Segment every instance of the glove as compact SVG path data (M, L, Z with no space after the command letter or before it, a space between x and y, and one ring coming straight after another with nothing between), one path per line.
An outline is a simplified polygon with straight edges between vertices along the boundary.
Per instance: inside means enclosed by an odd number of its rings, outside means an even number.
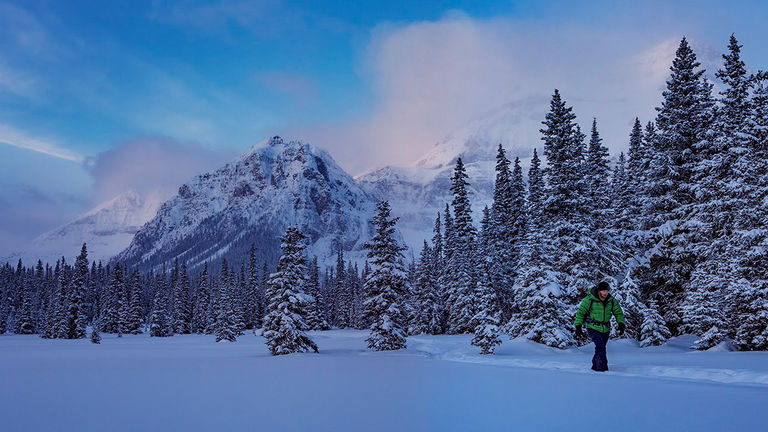
M582 327L581 325L577 325L575 329L575 333L577 337L581 337L583 336Z
M625 331L625 327L626 327L624 323L619 323L618 326L619 335L623 335Z

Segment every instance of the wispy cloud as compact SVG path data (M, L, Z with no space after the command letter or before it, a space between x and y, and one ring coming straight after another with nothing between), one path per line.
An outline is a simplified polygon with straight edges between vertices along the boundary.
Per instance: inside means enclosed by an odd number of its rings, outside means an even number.
M80 155L67 149L62 147L51 141L43 138L33 137L11 126L0 124L0 143L40 153L57 158L79 163L83 162L84 158Z
M87 160L86 166L94 181L93 202L98 203L112 198L128 190L133 190L143 195L161 196L167 198L182 184L196 175L218 167L236 157L236 152L230 149L222 150L211 150L191 142L181 142L173 139L154 136L145 136L123 141L113 148Z
M526 121L510 127L520 129L516 134L527 140L517 148L531 149L540 145L539 131L553 88L559 88L586 128L593 115L597 117L605 141L614 154L626 148L629 130L636 115L644 121L653 119L677 44L688 27L660 27L651 25L647 28L576 24L560 25L555 32L550 23L503 18L479 19L453 14L437 21L382 25L375 29L364 55L361 70L371 82L376 99L372 112L346 123L295 129L317 144L330 148L341 164L357 173L373 165L410 163L426 152L438 141L466 123L500 107L526 101ZM713 72L718 63L718 52L696 40L704 65Z

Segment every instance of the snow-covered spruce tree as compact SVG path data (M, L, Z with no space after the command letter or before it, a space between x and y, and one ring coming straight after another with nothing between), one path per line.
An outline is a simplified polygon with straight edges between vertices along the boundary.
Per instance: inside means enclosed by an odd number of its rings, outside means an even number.
M238 330L238 321L233 302L233 285L226 259L223 259L219 287L219 293L216 312L217 318L214 327L214 332L217 342L224 340L232 342L236 341Z
M643 347L660 345L667 341L671 336L670 332L665 323L663 317L659 314L657 304L655 300L651 299L643 312L643 322L640 331L639 338L640 346Z
M491 227L493 223L491 220L488 207L485 207L481 224L480 245L478 264L479 265L476 292L475 296L478 301L476 314L472 319L472 325L474 329L474 336L471 343L481 348L481 354L492 354L500 341L499 337L501 321L501 306L497 290L492 287L492 266L494 257L492 255L493 244Z
M348 328L351 324L351 320L352 296L350 290L349 281L347 276L345 263L344 259L343 250L339 249L337 253L336 269L335 274L335 290L336 298L334 302L335 308L336 325L340 328Z
M561 303L566 306L560 313L570 319L575 312L577 304L594 284L595 279L616 273L615 263L607 253L608 245L599 242L602 238L592 219L593 207L590 202L584 167L584 137L575 122L576 117L555 89L548 113L543 124L545 128L541 129L544 153L547 158L545 197L542 205L544 237L548 247L559 252L550 256L555 278L554 285L547 283L551 288L558 285L559 289L548 289L549 294L561 296ZM562 327L564 332L570 325Z
M529 218L525 236L525 241L519 263L519 273L514 288L515 294L516 312L506 326L506 331L512 337L522 336L534 341L562 349L574 342L572 335L567 330L571 316L567 312L563 290L553 269L552 249L544 231L545 222L544 207L542 202L544 194L544 186L537 153L535 150L529 174L529 192L527 206Z
M696 244L700 242L704 226L695 218L690 217L697 203L696 193L697 189L695 173L702 151L702 144L707 140L713 115L711 87L702 77L704 71L699 69L699 62L684 37L676 52L661 108L657 108L658 113L656 121L658 132L651 144L652 157L649 168L648 198L644 207L646 235L653 252L648 259L647 269L635 274L635 278L645 297L651 296L659 304L659 310L672 334L679 335L682 321L682 306L691 275L699 260Z
M173 327L172 318L168 310L168 298L169 296L165 271L159 277L159 281L152 306L152 312L150 318L150 336L155 337L166 337L173 336Z
M749 196L753 194L747 172L749 168L749 126L747 120L750 112L749 101L751 82L746 72L746 66L740 58L740 46L733 35L730 39L729 54L724 55L724 67L715 74L724 82L717 116L712 126L712 133L697 144L698 160L694 173L696 184L696 198L688 225L692 225L691 248L700 261L692 273L681 315L682 321L681 332L705 335L697 343L698 348L705 349L717 344L728 334L723 312L730 308L724 304L738 301L733 295L727 295L727 285L736 280L729 270L732 253L743 255L741 251L732 251L734 228L739 225L734 221L734 216L748 204Z
M100 344L101 342L101 337L98 330L98 322L94 322L93 324L92 322L92 327L90 337L90 341L95 344Z
M103 296L102 309L99 320L101 324L101 331L105 333L118 333L119 329L120 313L120 296L124 289L124 282L122 267L120 263L115 263L111 273L110 282Z
M251 244L249 251L248 272L248 277L246 295L244 303L245 315L245 329L252 329L260 327L263 316L263 311L259 309L261 305L259 301L260 294L259 291L259 285L258 268L256 258L256 251L255 244Z
M416 330L415 334L425 333L426 334L440 334L442 330L442 319L443 313L440 306L440 296L437 290L436 278L437 274L434 269L435 261L435 251L424 241L417 269L417 282L415 286L417 321Z
M621 231L635 230L639 228L639 221L641 213L641 200L646 188L646 178L648 167L649 157L643 137L642 125L638 117L636 118L630 133L626 165L626 180L628 184L628 190L635 195L634 199L629 200L622 208L621 216L616 214ZM624 229L624 225L627 220L631 222ZM625 234L622 236L626 239L629 235Z
M454 218L451 228L451 254L446 263L448 277L447 284L448 333L455 334L469 333L473 331L471 321L475 314L476 301L475 296L476 277L475 272L476 256L476 230L472 223L471 210L467 188L467 174L461 158L458 158L452 179L453 205Z
M273 355L279 355L312 350L318 352L317 346L306 334L308 305L315 300L305 293L307 282L306 278L307 272L303 244L305 237L296 227L289 227L281 239L281 246L282 254L278 262L277 271L269 277L267 293L268 305L265 319L263 335L270 350Z
M173 306L174 332L178 334L189 334L191 331L191 318L190 295L190 286L186 263L185 261L178 272L178 281L173 293L174 307Z
M371 265L371 270L365 281L365 289L366 299L364 303L366 319L371 323L371 330L369 336L366 340L370 349L377 350L394 350L406 347L405 319L402 302L408 290L407 281L402 252L405 248L399 245L395 237L395 228L398 218L391 217L391 209L388 201L382 201L377 206L377 212L372 221L375 230L375 234L371 241L366 244L367 257Z
M33 282L30 278L26 278L21 281L20 288L21 303L17 317L16 329L16 333L21 334L33 334L36 330L36 326L33 315L32 292L33 288L32 286Z
M515 214L513 209L514 199L512 195L512 173L510 169L510 163L501 144L499 144L496 160L496 175L495 179L493 201L483 238L485 243L486 255L490 260L491 283L503 305L504 318L508 320L511 309L512 299L511 287L514 281L515 271L515 245L519 240L513 232L513 218L519 217L519 214Z
M626 326L625 337L629 338L638 339L643 320L643 314L645 307L641 302L639 288L630 273L625 275L612 295L618 300L623 310ZM613 333L616 333L614 329Z
M330 326L325 317L324 312L324 304L323 295L321 291L319 276L319 268L317 256L314 256L309 268L309 275L307 288L307 292L314 300L308 304L307 323L310 330L329 330Z
M88 285L88 264L86 244L84 242L80 253L76 260L75 265L72 284L69 293L66 330L66 338L71 339L76 339L85 338L87 321L85 300L86 300Z
M55 338L63 339L68 337L69 307L69 292L72 282L72 268L66 262L63 256L61 260L62 265L58 280L57 295L53 321L53 332Z
M438 288L441 295L441 303L443 311L443 329L442 333L447 333L450 325L449 320L449 292L448 290L449 282L452 278L451 269L448 263L452 255L453 247L453 219L451 215L449 204L446 203L443 214L444 230L442 245L443 249L442 270L438 279Z
M60 262L57 261L52 273L50 279L46 278L47 282L44 295L41 298L41 305L40 316L38 325L41 337L47 339L55 337L54 334L54 313L57 294L56 282L60 271Z
M602 139L597 128L597 119L593 118L589 143L585 160L584 173L586 177L587 189L592 205L592 216L591 220L596 229L602 229L606 227L608 223L612 218L612 214L610 204L610 179L609 156L608 150L602 143Z
M628 173L626 167L626 159L622 151L614 168L611 189L612 220L613 236L619 237L619 241L623 248L631 244L631 240L628 239L635 228L632 210L635 200L634 194L631 189L631 181L628 177ZM627 250L624 255L628 255Z
M742 285L733 284L732 289L738 290L739 302L735 310L734 315L738 322L732 342L735 349L742 351L759 350L768 350L768 289L764 282L760 285L753 284L743 278L738 281Z
M128 279L128 288L127 292L128 296L127 305L128 305L123 332L127 334L138 334L142 333L142 327L144 319L142 292L142 285L141 276L138 269L134 269Z
M211 299L209 287L208 267L208 263L206 262L203 270L199 277L199 282L196 299L195 306L193 310L193 323L192 327L194 332L200 334L211 334L213 331L213 323L211 317Z
M494 354L495 346L501 343L499 336L500 332L501 316L500 304L495 291L490 285L490 278L486 275L482 275L478 284L478 292L477 297L479 298L478 311L473 319L475 325L474 336L471 342L473 345L481 348L481 354Z

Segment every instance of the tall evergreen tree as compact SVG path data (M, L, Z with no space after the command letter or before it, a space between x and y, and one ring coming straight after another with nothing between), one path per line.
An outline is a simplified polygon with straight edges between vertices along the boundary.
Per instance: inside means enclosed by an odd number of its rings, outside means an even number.
M475 312L476 303L475 294L476 277L475 272L476 230L472 223L471 210L467 188L467 174L461 158L458 158L452 179L453 207L454 217L451 228L451 254L446 263L448 278L446 288L447 294L448 332L452 334L469 333L474 330L470 324Z
M268 302L268 311L265 322L263 335L270 350L273 355L279 355L311 350L318 352L317 346L305 333L308 328L307 321L308 304L314 300L304 292L308 283L306 279L307 271L305 261L303 241L306 237L295 227L289 227L281 238L281 246L282 254L278 262L277 271L270 276L267 294Z
M321 290L319 276L319 268L317 256L314 256L309 268L309 273L307 289L307 294L313 298L308 305L307 324L310 330L329 330L330 326L325 317L324 312L324 302Z
M366 340L370 349L377 350L394 350L406 347L405 319L402 301L408 290L408 285L403 262L403 247L399 245L395 237L395 228L398 218L391 217L391 210L388 201L382 201L377 206L377 212L372 221L375 230L375 234L371 241L366 244L367 256L370 261L372 268L365 281L365 287L366 299L364 304L366 317L371 323L370 335Z
M656 123L658 133L650 144L653 157L650 162L648 197L644 210L647 216L643 225L648 230L646 235L654 252L648 259L648 263L637 268L635 278L644 294L658 301L659 310L672 334L678 336L682 319L682 306L691 275L699 259L695 244L701 242L702 230L698 220L689 218L697 205L695 172L703 152L702 145L707 142L713 114L711 87L703 78L703 71L687 41L684 37L676 52L661 108L657 108L658 113Z
M76 339L85 338L87 321L86 308L85 304L88 287L88 265L86 244L84 242L80 253L75 262L74 275L71 288L69 292L68 313L66 328L67 339Z
M193 314L193 332L203 334L211 334L213 331L213 323L211 317L211 299L209 287L208 264L206 261L203 270L199 277L197 296Z
M226 259L223 259L219 286L219 292L214 330L215 337L217 342L224 340L232 342L236 341L236 339L239 329L238 317L234 307L233 290L233 281L231 275L231 271L228 267Z
M173 336L173 328L172 317L168 309L168 282L166 278L165 271L159 278L158 288L153 301L152 308L152 312L150 318L150 336L155 337L166 337Z

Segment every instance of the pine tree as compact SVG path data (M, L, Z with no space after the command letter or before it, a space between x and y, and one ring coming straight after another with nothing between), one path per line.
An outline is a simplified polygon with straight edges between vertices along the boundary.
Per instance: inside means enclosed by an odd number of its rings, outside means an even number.
M138 269L134 269L129 277L127 295L128 293L127 303L128 307L123 332L127 334L138 334L142 333L142 326L144 319L143 306L143 302L141 290L141 277Z
M700 64L684 37L677 51L661 107L657 108L658 113L656 123L659 131L649 144L652 157L649 168L648 198L644 206L646 235L649 248L653 251L646 266L639 267L635 277L644 295L658 301L660 312L673 336L680 334L681 316L681 307L690 282L690 276L700 259L699 249L706 232L698 218L691 218L697 203L696 168L703 156L708 157L705 150L713 114L711 87L702 77L704 71L698 69Z
M249 251L248 272L248 277L247 286L244 304L245 329L253 329L260 326L263 312L260 309L259 294L259 286L258 269L256 259L256 251L255 244L251 244Z
M100 318L101 327L101 331L105 333L118 333L120 324L120 296L123 291L124 282L123 277L122 267L120 263L116 263L113 268L110 283L104 296Z
M307 293L314 299L308 304L307 323L310 330L329 330L330 326L324 316L324 302L321 290L319 276L319 268L317 256L314 256L309 268L309 276L307 288Z
M478 292L477 296L479 300L478 313L472 318L475 324L474 335L471 344L481 348L481 354L493 354L496 346L502 342L499 338L501 319L501 313L499 301L495 290L491 287L489 275L485 274L480 280L478 287Z
M346 272L343 252L340 248L337 253L336 269L335 274L335 298L334 302L335 308L336 325L340 328L345 328L350 326L351 322L351 296L349 290L347 273Z
M231 342L235 342L239 329L239 325L233 302L233 287L232 280L226 259L223 259L219 287L219 293L216 312L216 320L214 328L214 332L217 342L224 340Z
M487 223L485 240L488 244L485 252L491 260L490 267L492 288L496 291L504 306L505 318L508 318L512 301L510 289L513 283L515 274L515 242L519 240L514 232L516 219L519 215L515 213L512 185L512 175L509 162L503 148L500 143L496 159L496 175L494 189L493 202ZM519 166L519 160L516 159L516 170Z
M476 230L472 223L470 203L467 190L466 171L461 159L458 158L452 179L453 205L454 217L451 228L450 246L451 254L446 263L446 267L449 278L446 283L448 318L448 333L454 334L469 333L473 330L470 323L475 313L476 302L475 295L475 272Z
M209 288L208 271L208 263L206 262L203 270L199 277L199 282L196 301L193 313L193 332L200 334L211 334L213 331L213 325L211 317L211 301Z
M415 284L417 321L415 334L423 333L430 334L440 334L442 330L442 318L443 314L440 303L440 296L438 292L437 281L437 274L434 269L436 254L425 241L421 252L417 270L417 283Z
M655 300L650 300L643 313L643 322L640 331L639 339L641 347L660 345L665 342L671 336L669 330L664 322L664 320L658 311L658 307Z
M405 248L400 246L395 238L395 228L398 218L391 217L391 210L388 201L382 201L377 206L377 212L372 221L375 230L375 234L371 241L366 244L367 256L370 261L372 268L365 281L365 287L366 299L364 303L366 317L371 323L370 336L366 339L369 348L377 351L402 349L406 347L405 319L402 301L408 290L402 252Z
M76 259L74 271L74 277L71 288L69 292L68 311L68 315L66 327L66 334L68 339L74 339L85 338L86 334L86 325L87 319L85 302L87 293L87 287L88 265L86 244L84 243L81 249L80 255Z
M171 316L168 310L168 296L169 296L165 272L160 277L157 291L154 298L152 306L152 312L150 318L150 336L155 337L166 337L173 336L173 325Z
M16 333L21 334L32 334L36 332L35 323L33 318L32 291L32 282L29 278L25 280L21 281L21 305L17 319L17 329Z
M585 174L587 178L587 188L592 205L593 211L592 219L596 229L601 229L605 227L612 216L610 209L610 188L609 177L610 179L609 156L608 150L603 144L597 128L597 123L596 118L593 118L591 133L586 158Z
M643 321L643 315L645 307L641 302L639 288L630 274L625 274L624 278L620 282L617 289L612 295L618 300L622 308L624 315L626 327L626 337L636 339L638 338Z
M101 337L98 330L98 323L94 322L92 326L91 334L90 337L90 341L95 344L100 344L101 342Z
M314 300L305 293L307 282L306 277L307 271L305 263L304 248L303 242L306 237L295 227L289 227L281 240L281 246L282 254L278 262L277 271L270 276L267 290L268 305L263 334L270 350L273 355L291 354L295 352L318 351L317 345L304 333L308 329L307 318L308 304Z
M188 273L186 264L184 261L178 274L178 281L174 290L173 296L174 304L173 313L174 325L174 332L178 334L189 334L191 330L190 290Z

